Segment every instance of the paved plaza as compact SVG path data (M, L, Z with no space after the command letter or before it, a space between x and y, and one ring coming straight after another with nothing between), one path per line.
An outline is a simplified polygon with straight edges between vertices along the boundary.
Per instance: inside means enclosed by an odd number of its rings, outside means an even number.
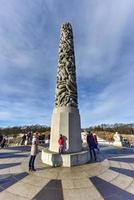
M101 199L110 200L134 200L134 155L131 149L125 148L116 148L111 146L106 143L101 145L101 152L97 154L98 158L98 162L91 162L87 164L70 168L52 167L42 164L39 154L36 160L36 165L37 171L28 173L28 164L30 147L11 147L4 149L0 149L0 200L28 200L32 199L37 200L103 200Z

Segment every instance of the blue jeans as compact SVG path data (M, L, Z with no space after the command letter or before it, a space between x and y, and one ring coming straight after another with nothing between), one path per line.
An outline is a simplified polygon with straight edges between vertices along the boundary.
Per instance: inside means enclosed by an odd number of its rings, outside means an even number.
M94 158L96 161L96 153L94 147L90 146L89 145L90 156L92 160L94 154ZM93 152L93 156L92 154Z

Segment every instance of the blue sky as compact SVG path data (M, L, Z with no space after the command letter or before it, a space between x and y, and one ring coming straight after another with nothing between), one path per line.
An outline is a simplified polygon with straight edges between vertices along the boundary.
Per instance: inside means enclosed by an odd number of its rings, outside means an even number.
M79 109L81 116L81 126L86 127L103 123L116 123L121 122L126 123L130 123L134 122L134 19L134 0L65 0L0 0L0 93L0 127L30 124L38 124L51 125L51 117L54 105L54 101L58 52L60 29L62 23L68 21L73 25L77 76L78 94Z

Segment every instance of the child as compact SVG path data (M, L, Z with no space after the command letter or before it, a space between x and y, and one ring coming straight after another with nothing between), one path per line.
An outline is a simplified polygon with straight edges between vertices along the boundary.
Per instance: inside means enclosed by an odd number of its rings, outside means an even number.
M64 140L62 134L60 134L60 136L58 140L59 148L59 152L60 154L63 153L64 145Z

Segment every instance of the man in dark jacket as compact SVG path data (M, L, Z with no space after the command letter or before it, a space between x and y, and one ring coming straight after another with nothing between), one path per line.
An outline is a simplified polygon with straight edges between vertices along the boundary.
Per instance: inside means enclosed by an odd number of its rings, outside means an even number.
M95 145L93 134L89 132L89 134L87 136L87 143L89 147L90 155L91 160L93 158L92 154L93 152L95 162L96 160L96 154L95 149L96 143Z

